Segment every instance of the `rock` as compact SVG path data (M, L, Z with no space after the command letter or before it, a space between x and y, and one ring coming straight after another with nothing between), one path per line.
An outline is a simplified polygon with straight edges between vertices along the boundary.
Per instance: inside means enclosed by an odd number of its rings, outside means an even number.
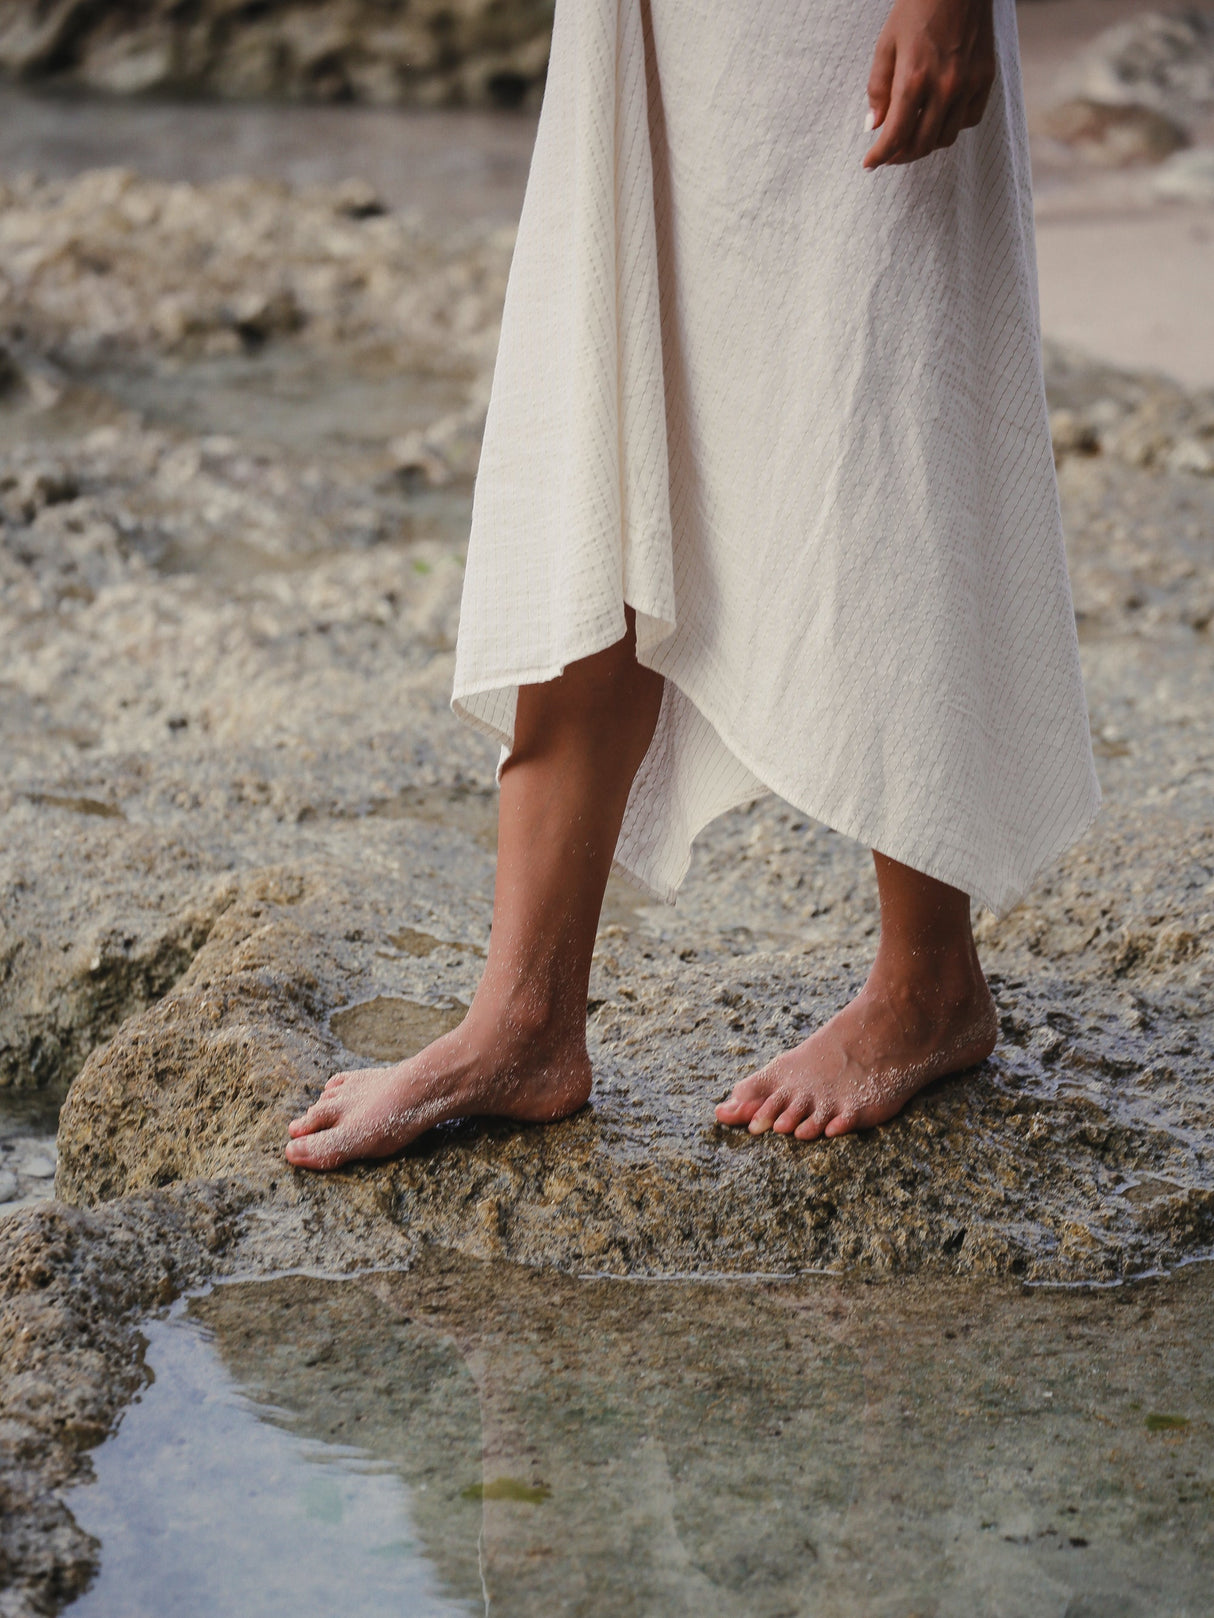
M1191 151L1178 152L1160 167L1152 182L1154 193L1164 199L1191 203L1214 204L1214 149L1202 147Z
M452 104L520 105L537 103L545 73L553 7L552 0L450 0L386 6L373 0L272 0L267 4L239 7L226 0L206 0L185 10L171 0L137 0L118 9L83 5L77 0L20 0L6 6L0 28L0 71L26 81L81 85L110 94L154 93L423 105Z
M1052 410L1049 417L1052 442L1056 461L1069 454L1095 454L1100 448L1099 435L1093 423L1082 415L1067 409Z
M0 1515L0 1564L4 1569L3 1611L6 1615L45 1613L80 1593L93 1578L97 1544L78 1527L59 1495L59 1486L78 1472L82 1450L103 1438L121 1409L144 1382L138 1320L212 1267L233 1232L233 1217L242 1205L239 1194L198 1187L184 1198L169 1195L137 1200L97 1218L50 1202L0 1219L0 1480L5 1509Z
M1041 132L1072 147L1090 161L1114 167L1158 163L1187 144L1187 136L1183 128L1152 108L1131 104L1111 105L1075 97L1049 110L1040 121Z
M12 1203L19 1196L19 1183L15 1174L9 1169L0 1169L0 1204Z
M441 418L422 431L417 431L390 443L389 450L397 475L407 480L417 478L432 487L443 487L457 480L474 478L477 469L488 404L487 389L481 396L463 409Z
M20 390L25 380L23 371L7 347L0 345L0 399L7 399Z
M1055 460L1071 455L1091 455L1095 450L1142 469L1165 465L1181 440L1214 440L1214 393L1188 393L1166 377L1131 377L1106 366L1097 366L1053 343L1046 343L1046 388L1051 398L1051 421Z
M598 1078L592 1109L541 1131L488 1122L443 1130L395 1161L320 1181L296 1174L299 1195L380 1208L408 1236L492 1259L614 1273L776 1271L858 1266L1078 1280L1174 1261L1195 1242L1214 1244L1214 1193L1199 1154L1114 1086L1095 1091L1081 1077L1094 1062L1131 1075L1150 1064L1151 1039L1135 1033L1093 986L1085 989L1086 1023L1061 1012L1050 989L996 987L1005 1011L1002 1053L984 1072L925 1094L888 1129L806 1149L773 1137L757 1143L713 1124L710 1108L741 1058L792 1042L839 975L838 946L814 959L757 951L731 966L690 964L639 939L613 941L596 963L591 1048ZM438 971L435 956L381 960L391 919L410 903L411 878L379 869L359 898L327 874L259 876L226 911L179 985L90 1058L73 1086L61 1118L59 1196L92 1205L181 1180L281 1183L285 1123L334 1068L350 1065L334 1034L378 1060L405 1057L448 1025L452 1001L467 1003L468 962ZM1113 933L1105 946L1113 973L1171 976L1189 1005L1214 926L1209 916L1149 960ZM1110 1200L1110 1187L1150 1161L1174 1188L1170 1216ZM391 985L414 995L400 1006L390 1041ZM1071 918L1085 910L1081 889L1057 900ZM1101 900L1114 889L1107 828ZM1214 861L1214 841L1207 834L1193 858ZM448 985L446 1005L423 999ZM1163 918L1147 934L1157 950ZM1194 1110L1186 1127L1205 1135ZM1030 1030L1053 1030L1043 1045ZM997 930L987 944L998 963Z
M1149 108L1184 129L1214 108L1214 13L1192 6L1173 12L1148 11L1103 31L1086 49L1067 78L1074 95L1099 105Z
M1204 476L1214 476L1214 439L1203 441L1194 437L1187 437L1179 440L1170 450L1166 459L1168 470L1177 473L1188 473Z
M125 851L115 846L112 836L100 831L76 843L69 860L81 903L65 906L54 889L57 860L53 842L37 875L27 874L20 914L0 928L0 954L10 987L0 1014L0 1085L63 1090L89 1051L135 1009L158 997L178 978L230 897L230 885L221 884L208 895L191 894L198 876L139 832L127 839ZM120 897L123 870L129 879L138 870L144 880L160 866L163 880L150 908ZM43 824L80 812L53 805L33 817ZM167 925L162 907L175 891L180 908Z
M1053 344L1046 344L1047 389L1051 402L1050 423L1056 462L1068 457L1104 453L1140 468L1166 467L1171 471L1204 474L1208 449L1214 442L1214 393L1189 394L1165 377L1132 377L1089 362Z
M272 293L250 292L239 295L232 308L231 318L241 338L248 344L259 344L272 337L287 335L297 331L304 324L305 318L294 292L289 288L282 288Z
M55 1155L37 1148L34 1152L18 1157L19 1172L26 1177L37 1180L52 1179L56 1171Z
M88 171L66 182L45 183L26 176L0 188L0 274L12 284L5 319L26 333L25 341L69 367L122 366L153 358L238 354L247 346L295 338L315 352L367 355L377 365L477 381L482 393L493 356L514 232L486 227L451 233L417 218L377 213L364 188L340 186L295 193L275 182L235 178L201 186L143 180L123 169Z
M474 991L486 938L495 814L491 752L447 712L469 492L510 233L451 232L421 220L351 216L338 195L251 182L168 187L109 170L66 185L15 182L0 222L0 270L20 289L30 364L59 363L67 392L56 416L29 416L7 452L14 502L0 559L0 727L11 766L1 800L8 1082L61 1088L82 1064L61 1123L60 1195L94 1203L188 1180L236 1176L278 1208L285 1122L334 1065L359 1058L338 1043L399 1006L398 1029L452 1016ZM401 1161L293 1190L316 1207L355 1196L384 1223L374 1242L428 1238L525 1262L612 1269L788 1268L808 1263L1088 1278L1189 1255L1208 1239L1197 1083L1206 1013L1194 1008L1210 937L1203 799L1188 759L1206 727L1202 623L1213 591L1203 479L1172 480L1166 457L1185 438L1204 440L1208 403L1156 379L1129 377L1051 352L1049 380L1079 612L1102 636L1086 653L1099 744L1118 807L1021 912L983 933L1007 1026L999 1059L977 1079L932 1091L889 1131L807 1152L717 1131L710 1104L746 1066L795 1039L856 982L875 912L865 854L773 801L724 819L701 839L690 884L672 916L613 888L592 991L599 1086L593 1110L546 1132L470 1127L423 1144ZM410 477L397 420L413 394L396 392L361 441L344 436L387 370L430 398L434 366L451 400L414 429L436 469ZM219 371L205 341L167 339L146 312L170 296L192 311L181 330L237 337ZM87 403L135 365L159 412L153 419ZM1151 1161L1177 1189L1148 1215L1109 1191ZM201 428L169 407L228 373L237 379L220 419ZM267 311L286 288L303 321L267 319L259 345L240 342L233 320ZM241 400L260 387L273 409L241 419ZM313 425L329 394L338 400L333 430ZM1164 1070L1148 1095L1119 1079ZM230 245L220 261L206 251L223 221ZM302 417L285 411L292 388L308 400ZM416 954L397 940L447 940Z
M311 415L332 386L334 355L343 375L320 451L248 456L242 437L212 433L182 437L111 413L76 434L69 453L46 453L40 418L0 456L0 511L8 528L0 556L0 621L18 634L8 656L25 666L21 697L7 696L0 728L23 761L1 868L0 949L8 988L0 1015L0 1083L63 1089L91 1047L177 979L225 903L224 862L122 807L152 779L129 751L134 777L113 762L87 781L78 774L100 735L84 711L47 721L46 696L87 643L94 645L101 690L115 671L107 636L128 648L126 671L145 692L110 692L99 708L136 726L139 754L173 737L175 781L160 793L172 818L204 794L290 818L317 813L311 783L290 804L238 762L204 787L187 759L214 726L229 726L214 704L216 670L233 667L234 632L251 656L277 661L273 643L344 659L313 627L358 635L365 620L387 634L406 600L417 640L404 662L411 683L452 634L460 577L455 547L415 544L407 560L389 546L355 565L362 583L330 562L288 606L276 583L244 628L221 628L223 596L182 575L148 615L146 591L162 558L211 572L230 546L238 567L380 544L412 545L416 520L386 444L401 415L419 414L409 390L441 392L434 430L416 429L443 482L468 496L512 233L498 229L451 232L377 213L365 186L297 194L265 181L170 187L111 169L62 185L15 181L0 219L0 266L16 288L27 369L55 355L64 409L81 408L65 364L88 377L158 368L192 412L196 385L177 368L233 338L235 363L247 354L274 411L282 412L280 369ZM387 421L379 460L368 469L345 449L353 403L367 394ZM71 643L45 639L44 613L72 615ZM49 268L59 263L106 263L104 278ZM166 656L178 661L174 694L159 693ZM301 693L269 697L274 680L261 691L285 716ZM387 409L378 399L385 371L395 392ZM331 703L337 670L319 676ZM281 758L311 745L301 734ZM418 692L400 698L416 713Z
M385 214L388 210L372 186L358 178L351 178L341 183L336 189L335 200L338 211L346 216L357 220L378 217Z

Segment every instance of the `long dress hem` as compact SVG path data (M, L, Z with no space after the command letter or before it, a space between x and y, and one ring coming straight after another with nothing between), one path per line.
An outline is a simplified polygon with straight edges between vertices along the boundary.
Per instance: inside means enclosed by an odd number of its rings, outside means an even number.
M962 891L998 917L1006 914L1026 896L1037 880L1095 819L1100 809L1100 792L1093 794L1086 820L1077 833L1073 822L1055 846L1043 845L1039 865L1028 873L1021 886L984 891L981 857L967 860L924 843L886 836L876 820L849 814L823 800L811 800L775 766L750 754L693 692L678 687L710 723L724 745L754 779L754 787L740 791L732 801L717 801L698 823L688 826L687 855L678 873L661 874L647 861L630 861L616 853L611 868L647 896L672 906L690 867L693 839L721 814L774 793L801 814L839 834ZM623 637L625 626L622 609L618 634L574 649L564 663L512 671L463 688L451 703L455 715L502 748L498 777L513 744L513 734L479 714L476 698L516 690L521 686L545 683L562 675L568 664L605 650ZM638 662L661 673L660 664L638 650Z
M623 637L625 603L636 609L638 660L666 677L657 730L628 800L615 863L650 894L671 901L689 867L693 838L718 814L773 790L803 814L1006 912L1086 829L1099 807L1042 380L1028 155L1013 0L994 0L998 76L981 123L918 163L864 173L863 87L889 0L776 0L758 9L727 0L557 0L548 82L513 262L475 496L456 658L454 712L509 749L518 685L540 683Z

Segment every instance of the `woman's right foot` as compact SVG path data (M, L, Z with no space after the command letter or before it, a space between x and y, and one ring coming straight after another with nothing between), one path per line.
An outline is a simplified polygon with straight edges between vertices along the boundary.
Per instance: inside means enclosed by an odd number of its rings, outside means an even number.
M393 1066L351 1070L331 1077L318 1101L290 1124L286 1158L295 1167L327 1171L354 1160L390 1156L441 1122L471 1116L496 1116L531 1122L552 1122L579 1110L590 1096L591 1070L582 1029L555 1031L548 1025L526 1028L510 1017L491 1020L477 1015L474 1008L461 1025L412 1058Z

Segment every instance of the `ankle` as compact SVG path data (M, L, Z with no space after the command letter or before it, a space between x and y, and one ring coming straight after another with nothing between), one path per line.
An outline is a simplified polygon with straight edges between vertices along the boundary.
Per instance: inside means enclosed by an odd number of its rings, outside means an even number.
M564 1043L572 1040L585 1044L585 995L577 996L538 976L525 982L498 983L487 973L476 993L466 1021L472 1032L479 1032L499 1045L504 1040L510 1044L530 1047Z
M943 949L918 949L909 951L879 948L866 988L916 1020L936 1024L990 1001L989 990L972 941Z

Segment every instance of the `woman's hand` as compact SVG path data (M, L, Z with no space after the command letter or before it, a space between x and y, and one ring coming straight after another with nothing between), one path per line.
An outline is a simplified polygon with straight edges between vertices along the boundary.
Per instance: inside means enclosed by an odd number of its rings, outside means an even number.
M995 76L992 0L896 0L877 42L868 87L871 127L882 131L862 162L870 170L888 163L909 163L952 144L961 130L980 122Z

